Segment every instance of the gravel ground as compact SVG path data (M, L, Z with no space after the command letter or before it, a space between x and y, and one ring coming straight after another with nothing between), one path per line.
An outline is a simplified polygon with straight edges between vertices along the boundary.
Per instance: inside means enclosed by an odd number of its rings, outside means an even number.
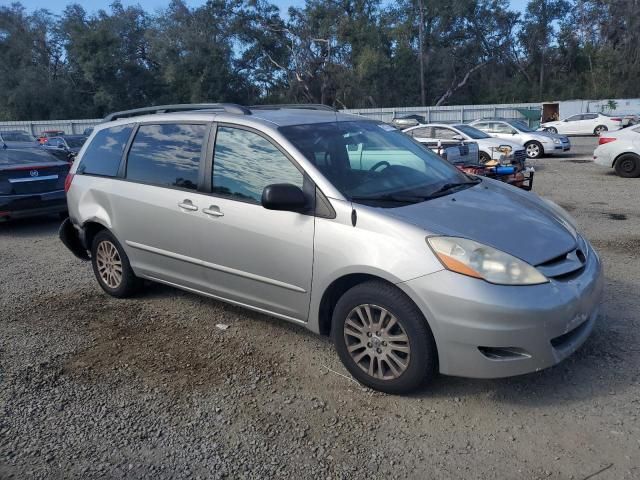
M640 479L640 298L640 180L622 179L588 161L596 140L577 137L572 154L536 161L535 191L568 209L605 260L607 291L600 322L585 346L563 364L539 373L503 380L471 380L441 376L425 390L408 397L387 396L361 387L347 376L327 339L310 334L300 327L170 288L151 284L139 297L123 301L107 297L97 286L89 265L73 258L56 238L57 220L43 218L0 225L0 478L386 478ZM224 331L215 327L219 322L230 326Z

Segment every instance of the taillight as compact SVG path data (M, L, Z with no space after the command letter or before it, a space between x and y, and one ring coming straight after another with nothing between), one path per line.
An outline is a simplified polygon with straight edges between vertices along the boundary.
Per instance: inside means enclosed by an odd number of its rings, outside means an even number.
M622 120L623 119L619 118L612 117L611 119L612 121L621 122Z
M597 144L601 145L612 142L616 140L616 138L610 137L599 137L599 143Z
M71 186L73 180L74 174L72 173L68 173L65 179L64 188L65 193L67 193L69 190Z

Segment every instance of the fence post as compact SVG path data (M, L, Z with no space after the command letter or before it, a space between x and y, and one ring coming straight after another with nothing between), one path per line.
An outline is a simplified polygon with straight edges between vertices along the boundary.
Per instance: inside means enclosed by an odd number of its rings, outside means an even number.
M461 106L460 109L460 119L461 123L464 123L464 113L465 111L464 106Z
M32 136L35 136L34 125L34 124L31 120L29 123L29 129Z

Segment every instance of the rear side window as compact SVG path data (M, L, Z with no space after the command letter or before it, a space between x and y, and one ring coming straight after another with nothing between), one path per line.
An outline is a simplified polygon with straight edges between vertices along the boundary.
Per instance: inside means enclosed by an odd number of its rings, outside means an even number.
M117 175L122 155L133 128L131 125L124 125L101 130L97 133L85 152L76 173L115 177Z
M198 183L198 174L201 154L205 136L209 127L205 125L177 124L159 124L155 125L141 125L137 132L128 155L126 179L156 185L196 190Z
M424 128L417 128L410 131L409 134L414 137L425 138L430 138L431 136L430 128L426 127Z

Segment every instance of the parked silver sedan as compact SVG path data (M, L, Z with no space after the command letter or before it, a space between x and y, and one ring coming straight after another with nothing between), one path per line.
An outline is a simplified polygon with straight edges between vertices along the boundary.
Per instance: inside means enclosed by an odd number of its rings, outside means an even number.
M474 127L494 137L505 139L517 142L525 147L527 157L531 159L539 158L545 155L550 155L569 151L571 147L569 139L565 136L542 131L536 131L527 126L524 122L517 120L506 120L502 119L490 120L475 120L469 124Z
M408 392L428 382L435 373L484 378L517 375L552 366L572 354L587 339L595 324L604 283L599 257L565 211L547 200L491 179L466 175L388 124L316 108L249 107L228 105L166 106L117 114L96 128L75 161L66 183L70 219L60 228L61 239L78 257L92 262L98 285L111 296L127 297L139 290L145 278L278 317L331 337L346 369L363 384L390 393Z

